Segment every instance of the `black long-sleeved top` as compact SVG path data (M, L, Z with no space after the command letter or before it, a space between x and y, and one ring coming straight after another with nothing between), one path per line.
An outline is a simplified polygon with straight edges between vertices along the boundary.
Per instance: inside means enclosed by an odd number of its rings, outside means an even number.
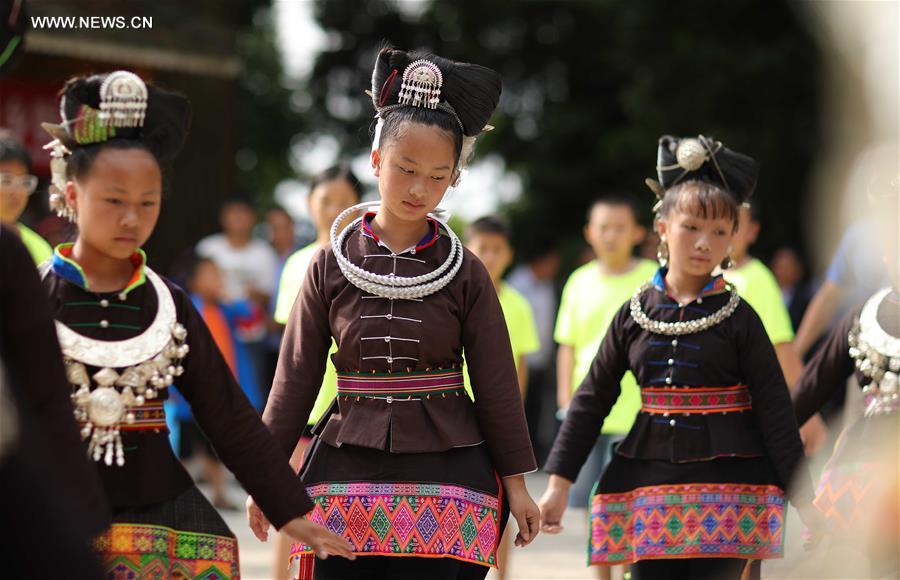
M640 411L629 434L617 449L617 454L634 458L683 462L703 461L719 457L769 457L782 484L789 485L803 457L803 447L793 414L789 392L772 345L758 316L746 302L741 301L734 313L721 323L701 332L678 337L654 334L641 328L630 314L629 303L623 305L614 318L586 377L574 397L545 469L574 481L620 391L620 379L630 369L641 387L675 387L681 389L746 385L752 397L752 411L662 416ZM720 277L714 278L696 301L682 306L665 293L662 269L654 279L654 286L643 293L640 300L643 309L651 319L668 322L697 319L714 313L728 302L729 296ZM805 474L795 482L794 499L801 501L812 497L809 475Z
M198 423L222 460L256 501L273 525L278 527L310 510L312 505L303 485L289 467L287 457L278 447L235 380L204 322L189 298L180 288L163 278L164 283L174 299L177 319L187 330L186 344L191 348L183 363L184 373L173 382L187 400ZM67 255L66 245L55 251L52 269L43 282L45 291L49 295L54 318L70 326L74 324L80 334L99 340L123 340L136 336L149 326L156 314L158 300L152 284L142 281L140 273L144 263L137 263L135 281L127 288L124 302L116 293L97 294L89 291L80 268ZM165 431L122 431L125 459L124 466L96 463L109 500L114 508L155 504L173 498L194 483L174 454ZM102 319L109 323L105 329L98 324ZM164 388L159 395L165 399L168 393ZM101 298L106 299L108 306L101 306ZM88 367L89 374L96 372L96 368Z

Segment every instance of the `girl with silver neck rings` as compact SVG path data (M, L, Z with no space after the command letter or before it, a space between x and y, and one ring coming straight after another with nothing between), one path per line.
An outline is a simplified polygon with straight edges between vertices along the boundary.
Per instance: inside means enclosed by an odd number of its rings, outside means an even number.
M739 578L744 570L753 577L750 561L781 557L784 538L785 490L789 488L805 522L815 519L809 476L801 466L803 448L790 405L790 396L772 346L757 315L714 270L725 261L738 223L738 210L755 188L758 168L754 160L704 136L681 139L665 135L658 143L657 181L647 180L658 197L656 226L661 239L659 254L662 268L621 307L612 322L584 382L577 391L545 468L551 475L549 486L541 501L543 531L558 534L571 487L619 393L619 381L631 369L641 388L642 407L628 436L615 448L612 460L596 484L591 503L590 565L606 566L630 562L633 579Z
M180 288L152 270L142 249L158 222L162 200L163 169L173 160L187 138L191 106L185 97L150 85L128 70L68 80L61 93L61 124L43 124L51 136L53 182L50 207L78 225L76 241L57 246L51 259L42 266L43 284L48 294L72 392L73 409L89 454L98 471L112 511L112 526L93 541L107 577L144 576L236 578L240 575L237 540L221 517L199 491L170 448L163 403L172 384L178 388L216 452L281 531L313 545L317 554L353 557L348 544L332 532L302 517L313 505L241 389L189 297Z
M517 546L528 545L538 533L539 511L525 488L523 474L535 470L507 328L488 272L438 216L436 208L469 159L475 137L483 131L499 100L501 85L498 73L474 64L454 62L432 54L384 48L376 58L371 94L378 118L371 157L381 199L343 211L332 228L330 246L319 251L313 259L290 316L264 421L287 454L294 450L315 400L333 337L338 349L331 357L338 374L336 401L313 430L314 438L300 472L317 508L307 517L338 532L353 545L356 561L313 561L308 547L299 543L292 550L291 565L295 576L320 578L483 578L496 563L496 548L510 512L518 523ZM264 538L268 523L250 499L247 510L254 533ZM345 229L337 227L345 217L375 206ZM465 394L462 372L469 372L475 401Z

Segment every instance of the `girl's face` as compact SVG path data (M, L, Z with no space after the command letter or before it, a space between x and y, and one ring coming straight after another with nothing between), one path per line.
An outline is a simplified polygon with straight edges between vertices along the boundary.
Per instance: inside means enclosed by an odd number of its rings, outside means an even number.
M30 194L35 190L26 184L24 180L35 179L28 174L28 167L23 163L16 160L0 161L0 221L8 225L14 225L25 210Z
M417 123L406 122L398 137L372 152L372 164L378 180L382 204L380 209L400 221L415 222L423 220L427 214L435 209L455 177L455 150L452 136L438 128Z
M697 278L707 276L727 257L734 233L734 223L730 217L704 218L673 208L668 215L658 221L659 234L669 245L669 270Z
M161 202L162 182L160 167L152 154L145 150L136 148L128 149L105 148L98 153L86 175L69 182L66 189L66 197L69 205L76 211L80 242L89 244L96 250L112 258L127 259L148 240L158 220Z
M320 183L310 192L308 200L310 215L318 232L328 231L339 214L348 208L360 202L355 188L345 179L338 178Z

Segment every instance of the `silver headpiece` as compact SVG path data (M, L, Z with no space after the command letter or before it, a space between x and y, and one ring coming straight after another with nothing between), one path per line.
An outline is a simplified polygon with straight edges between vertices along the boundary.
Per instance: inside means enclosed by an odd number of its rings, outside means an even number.
M108 126L117 127L142 127L147 109L148 91L146 86L142 79L130 71L117 71L109 74L103 82L100 89L100 109L99 120Z
M402 104L433 109L438 107L443 80L441 71L437 65L427 60L421 59L408 64L403 73L401 87L398 97L398 102Z

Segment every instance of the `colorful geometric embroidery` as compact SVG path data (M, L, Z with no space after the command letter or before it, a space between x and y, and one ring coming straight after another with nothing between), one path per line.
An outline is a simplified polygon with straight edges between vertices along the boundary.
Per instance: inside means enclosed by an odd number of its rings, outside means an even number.
M667 414L671 413L690 414L703 414L711 412L731 412L746 411L752 409L750 392L746 386L742 385L727 387L703 387L671 388L645 387L641 389L642 405L641 411L652 414Z
M879 474L883 473L885 465L874 462L867 463L855 462L828 466L822 475L814 503L827 519L829 524L839 530L846 531L858 526L873 515L873 510L877 509L874 499L878 494Z
M168 432L163 400L153 400L155 401L146 402L141 406L132 408L135 418L133 423L127 424L123 423L119 428L122 431L141 431L150 430L162 432ZM79 420L79 427L83 427L85 423Z
M715 484L683 484L643 487L622 494L595 494L592 500L589 564L610 564L651 559L730 557L728 558L767 559L781 557L783 543L784 501L782 489L769 485Z
M355 552L362 555L448 557L477 564L496 567L496 550L500 532L499 526L500 502L498 497L455 485L423 483L324 483L306 488L316 506L306 517L350 541ZM294 544L291 551L291 563L313 552L307 545Z
M378 374L346 373L338 373L337 386L338 396L357 397L384 397L421 398L439 394L444 395L454 392L458 394L464 389L464 382L463 373L461 368L441 369L430 371L417 371L405 373Z
M114 524L94 541L94 548L102 556L105 578L111 580L145 578L161 579L178 578L199 578L207 580L239 579L238 546L235 538L175 530L167 527L137 524Z

